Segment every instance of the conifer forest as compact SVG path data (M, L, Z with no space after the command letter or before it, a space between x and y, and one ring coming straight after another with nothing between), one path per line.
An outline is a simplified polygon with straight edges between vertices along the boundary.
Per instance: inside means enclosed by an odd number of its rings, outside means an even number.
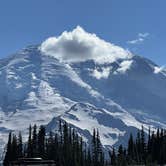
M127 147L123 147L121 144L119 147L112 147L109 151L105 151L101 143L99 134L98 129L94 129L90 144L85 143L80 135L65 122L60 121L59 124L58 131L54 132L46 133L46 128L43 126L38 127L35 125L33 126L29 125L29 133L28 140L25 144L22 140L21 131L17 136L11 132L9 133L8 142L6 146L6 152L5 157L3 162L4 166L8 166L11 161L15 161L20 158L31 158L40 157L46 160L54 160L57 166L117 166L140 165L162 165L166 164L166 131L162 129L159 129L155 132L151 132L150 129L148 134L144 132L144 128L143 128L137 132L137 136L133 137L132 132L129 138Z

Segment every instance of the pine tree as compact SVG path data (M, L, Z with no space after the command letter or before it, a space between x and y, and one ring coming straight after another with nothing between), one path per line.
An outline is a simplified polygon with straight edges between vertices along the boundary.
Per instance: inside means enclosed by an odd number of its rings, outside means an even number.
M159 155L160 149L160 140L161 142L160 137L160 130L158 127L156 135L156 144L155 142L156 146L156 151L159 153L156 153L156 158L158 162L159 164L160 162L160 155L159 157L160 153Z
M95 166L99 166L104 165L104 153L102 151L102 147L99 134L99 133L98 129L96 133L96 131L94 128L93 132L92 143L92 150L93 164Z
M117 165L120 166L125 166L123 164L124 160L124 156L123 147L124 146L120 145L118 150L117 161Z
M158 140L159 138L158 143L159 149L158 147L159 151L158 162L160 165L164 165L165 161L165 151L164 136L164 132L161 128L159 135L159 136Z
M59 127L60 139L60 143L62 144L63 139L62 136L63 138L62 129L62 122L60 118L59 123Z
M156 141L156 137L153 131L151 138L152 147L151 154L152 161L153 163L157 161L156 152L157 152Z
M72 165L77 165L77 158L76 145L77 147L76 140L76 133L74 129L72 131Z
M34 157L38 157L38 145L37 147L38 143L37 137L38 139L37 134L37 128L36 123L33 127L32 141L32 156Z
M112 166L116 166L117 164L117 160L116 162L117 158L116 160L116 155L114 147L113 146L113 150L109 153L111 160L111 164Z
M40 126L38 134L38 153L39 157L40 157L44 159L45 157L45 128L42 126Z
M3 166L8 166L10 161L12 160L12 133L10 132L8 137L8 141L7 145L6 152L3 164L5 165Z
M18 148L17 141L17 136L13 134L12 139L11 149L11 153L12 155L11 160L14 161L18 158L18 151L17 146Z
M93 132L92 141L92 151L93 165L96 166L97 166L97 159L98 161L97 157L97 153L96 140L96 131L94 128Z
M90 149L88 149L87 156L87 160L86 165L91 166L92 164L92 160L91 153Z
M102 150L102 145L101 144L98 128L97 130L96 139L96 143L97 157L97 161L99 166L104 164L103 161L104 163L104 158Z
M49 136L46 142L46 148L47 158L50 160L54 160L55 158L55 153L54 146L55 146L53 134L51 131L49 134Z
M151 130L149 126L148 138L147 147L147 155L146 162L147 164L151 164L152 162L152 143L151 134Z
M28 139L27 152L27 157L30 157L28 158L33 157L33 151L32 138L32 128L30 124L29 129L29 135Z
M135 147L136 155L136 160L137 164L141 164L141 142L140 131L138 131L137 134L136 143Z
M69 151L68 144L69 146L68 142L69 144L68 139L68 126L66 122L63 124L63 151L64 157L63 162L64 160L64 165L68 165L67 164L69 161L68 154L69 156Z
M142 125L141 134L141 156L140 154L141 158L141 162L144 164L146 163L146 148L145 137L144 128Z
M22 137L21 132L19 132L18 143L18 158L19 158L23 157L23 148Z
M127 148L128 153L128 157L129 161L128 160L129 164L133 164L135 159L135 151L133 137L131 133L130 136L128 143L128 150Z

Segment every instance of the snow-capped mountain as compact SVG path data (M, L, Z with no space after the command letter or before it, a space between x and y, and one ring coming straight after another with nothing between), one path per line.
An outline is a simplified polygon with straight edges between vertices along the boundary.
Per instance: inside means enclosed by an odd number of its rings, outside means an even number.
M166 112L166 73L165 69L156 65L156 64L145 58L131 54L130 52L120 47L104 41L93 34L88 33L79 27L70 32L64 32L58 37L53 37L48 39L41 44L27 47L5 59L0 60L0 138L1 148L4 147L9 130L18 131L23 131L26 137L26 129L30 123L42 124L47 125L48 129L55 129L59 118L63 119L75 127L88 143L88 139L92 133L93 128L98 128L101 135L101 140L104 146L112 145L120 143L124 143L130 132L134 132L143 125L147 128L151 125L155 127L159 126L166 127L166 122L165 118Z
M117 112L118 116L122 116L118 118L117 119L116 114L115 114L108 111L104 109L99 109L87 103L76 103L63 115L52 119L48 124L46 129L49 131L57 131L59 126L58 123L60 119L67 122L71 127L75 128L88 144L91 142L91 137L93 133L94 128L99 130L101 138L101 141L104 147L107 147L121 143L125 145L126 145L130 132L136 133L137 131L136 127L134 126L141 126L141 123L138 122L132 117L129 115L130 114ZM121 119L124 115L126 119ZM133 125L130 124L133 123Z

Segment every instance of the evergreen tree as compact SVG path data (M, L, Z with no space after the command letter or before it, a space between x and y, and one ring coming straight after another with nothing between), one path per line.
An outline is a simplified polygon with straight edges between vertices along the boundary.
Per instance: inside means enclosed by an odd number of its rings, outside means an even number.
M38 143L37 137L38 139L37 134L37 128L36 123L33 127L32 141L32 157L38 157L38 145L37 147Z
M18 158L24 157L23 156L23 148L22 137L21 132L19 132L18 143L18 149L17 147L18 151Z
M147 155L146 162L147 164L151 164L152 162L152 143L151 134L151 130L149 126L148 138L147 147Z
M151 145L152 143L151 149L152 147L151 152L152 161L153 163L157 161L156 152L157 152L156 141L156 137L153 131L151 138Z
M141 159L141 161L144 165L146 162L146 148L145 137L144 128L142 125L141 134L141 147L140 151L141 149L140 153Z
M101 143L98 129L97 128L96 141L96 146L97 154L97 158L98 166L105 164L103 163L104 161L104 156L102 151L102 147Z
M136 162L137 164L141 164L141 142L140 131L138 131L137 134L136 142L135 146L136 158Z
M32 128L30 124L29 129L29 135L28 139L27 152L27 157L33 157L33 150L32 137ZM26 153L26 152L25 151L25 153Z
M94 128L93 132L92 143L92 151L93 165L96 166L97 166L97 153L96 140L96 131Z
M92 164L92 160L91 153L90 149L88 149L87 154L86 165L91 166Z
M68 139L68 126L66 122L63 124L63 138L62 136L63 140L63 153L64 157L63 161L64 163L62 164L66 165L67 165L67 164L69 161L68 154L69 156L69 149L68 144L69 146L68 142L69 144Z
M92 150L93 164L95 166L100 166L104 164L104 153L102 151L102 147L99 134L98 130L97 129L97 133L95 129L93 130L92 145Z
M44 159L45 157L45 128L42 126L40 126L38 134L38 156Z
M55 151L54 150L54 142L53 133L51 132L50 131L48 139L46 141L46 149L47 157L49 160L53 160L54 159L54 155Z
M13 134L12 138L11 151L12 157L11 155L11 160L14 161L18 158L18 148L17 150L18 146L17 143L17 139L16 135Z
M117 165L117 161L116 156L115 149L113 148L112 152L109 153L111 160L111 164L112 166L116 166Z
M126 166L127 164L126 159L126 155L125 148L124 150L122 145L120 145L118 150L117 161L117 165L120 166Z
M63 136L62 131L62 122L60 118L59 123L59 128L60 140L61 145L63 140L61 139L63 139L62 136Z
M5 165L3 166L8 166L10 161L12 161L12 133L10 132L8 137L8 141L7 145L6 152L3 164Z
M130 137L128 143L128 150L127 148L128 156L128 163L131 164L136 163L134 162L135 158L135 150L133 138L132 134L130 134Z

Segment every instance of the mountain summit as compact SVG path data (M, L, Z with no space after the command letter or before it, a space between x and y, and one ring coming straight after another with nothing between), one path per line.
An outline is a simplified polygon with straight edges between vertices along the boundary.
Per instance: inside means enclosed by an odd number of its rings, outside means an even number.
M47 125L48 129L52 130L56 128L56 124L59 118L65 120L80 132L88 143L93 128L98 128L101 135L101 140L104 146L112 145L120 143L124 143L130 132L135 131L143 124L146 130L149 126L156 127L166 127L166 122L165 118L166 114L166 71L151 61L145 58L131 54L129 51L105 41L93 34L88 33L79 26L71 32L64 31L59 37L52 37L46 40L42 44L27 47L5 59L0 59L0 136L1 148L3 148L9 131L16 131L24 130L24 134L27 134L25 130L29 125L33 123Z

